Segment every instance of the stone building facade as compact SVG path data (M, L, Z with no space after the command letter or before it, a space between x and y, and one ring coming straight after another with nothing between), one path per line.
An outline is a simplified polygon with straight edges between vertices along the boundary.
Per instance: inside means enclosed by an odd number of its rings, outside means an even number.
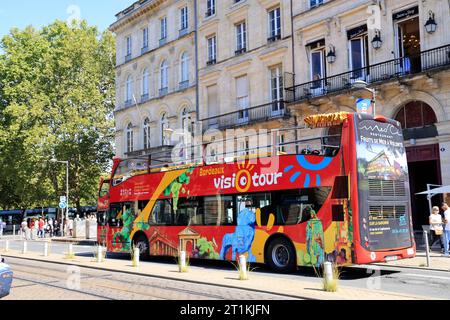
M450 34L447 27L450 21L450 2L446 0L180 0L140 0L117 15L117 21L110 27L117 35L117 76L116 141L117 155L122 157L146 154L165 145L164 128L178 129L184 125L193 130L192 122L201 123L202 133L209 130L286 128L301 126L306 115L339 111L356 111L356 101L361 98L373 98L368 91L356 88L356 84L367 83L369 89L375 89L376 113L399 121L403 124L411 176L411 189L415 228L427 223L428 206L425 198L414 194L426 189L426 183L450 185L450 150ZM297 129L291 134L278 133L278 143L328 134L326 130ZM167 62L167 85L161 85L163 61ZM167 17L167 36L165 41L161 36L163 17ZM148 97L143 92L143 79L149 79ZM148 26L148 50L143 44L144 30ZM130 98L130 82L136 101ZM144 124L148 117L150 134ZM149 77L144 76L146 67L149 71Z

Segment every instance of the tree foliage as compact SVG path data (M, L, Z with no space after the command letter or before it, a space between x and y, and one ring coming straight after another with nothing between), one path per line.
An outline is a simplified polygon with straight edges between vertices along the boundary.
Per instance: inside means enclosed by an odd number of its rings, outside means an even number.
M89 26L85 21L71 25L61 21L57 21L38 30L30 26L23 30L14 29L1 40L0 63L0 208L23 208L33 206L48 206L57 204L60 195L65 194L65 165L48 162L53 158L63 161L69 161L69 205L74 206L96 203L96 194L100 175L108 170L112 154L114 128L113 117L115 90L114 72L115 60L115 41L113 35L108 31L100 33L96 27Z

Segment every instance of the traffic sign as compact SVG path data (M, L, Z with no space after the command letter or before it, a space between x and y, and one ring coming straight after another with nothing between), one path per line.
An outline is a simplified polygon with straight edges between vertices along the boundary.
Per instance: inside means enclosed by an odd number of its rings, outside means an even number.
M60 196L60 203L66 203L67 201L66 196Z
M59 205L60 210L61 209L65 209L67 207L67 203L65 202L60 202Z

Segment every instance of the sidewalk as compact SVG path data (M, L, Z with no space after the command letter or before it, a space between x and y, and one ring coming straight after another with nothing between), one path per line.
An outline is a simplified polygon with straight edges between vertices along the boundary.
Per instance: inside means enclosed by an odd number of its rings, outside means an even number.
M24 255L17 251L11 251L7 252L1 252L2 256L57 263L104 270L115 272L122 272L139 275L156 277L166 279L228 287L284 295L304 299L333 300L413 300L432 299L432 297L426 297L373 290L347 287L340 285L337 293L327 293L322 290L320 281L315 282L311 282L298 279L294 274L292 277L281 277L252 272L249 273L250 280L246 281L242 281L238 280L238 272L233 270L218 270L200 267L190 267L188 273L179 273L177 264L170 265L152 262L141 262L138 268L132 266L131 261L121 260L107 260L102 263L96 263L94 257L84 257L78 256L71 260L67 259L62 255L53 254L49 257L44 257L38 253L28 253Z
M434 252L430 253L430 267L427 267L426 255L425 251L418 251L415 258L395 261L390 262L386 263L378 263L375 265L390 267L418 268L422 269L444 271L450 271L450 257L444 257L442 253Z
M37 238L28 240L26 241L33 242L40 242L49 241L59 243L71 243L75 245L91 246L95 246L97 244L97 240L95 239L76 238L68 237L54 237L52 238ZM14 235L10 235L6 236L0 237L0 241L7 241L5 240L14 241L21 241L25 240L19 235L13 236Z

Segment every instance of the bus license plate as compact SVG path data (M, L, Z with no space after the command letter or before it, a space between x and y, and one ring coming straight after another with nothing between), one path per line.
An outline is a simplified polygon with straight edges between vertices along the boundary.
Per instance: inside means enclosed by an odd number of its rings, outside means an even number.
M392 261L396 261L398 260L398 256L387 256L386 258L385 256L385 261L388 262Z

